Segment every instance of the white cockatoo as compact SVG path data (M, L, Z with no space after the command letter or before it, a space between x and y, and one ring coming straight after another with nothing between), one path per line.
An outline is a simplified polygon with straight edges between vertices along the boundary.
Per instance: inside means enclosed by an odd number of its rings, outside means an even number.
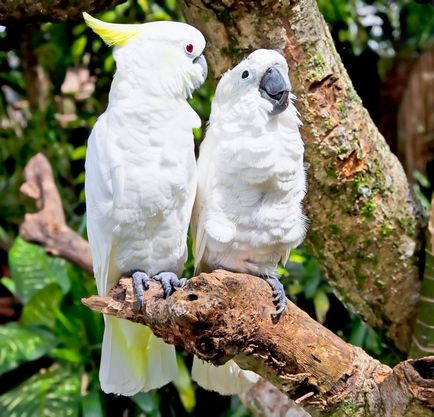
M252 53L238 65L224 74L217 87L212 106L208 130L201 146L198 162L198 187L192 219L196 272L205 272L220 268L236 272L248 273L263 277L272 287L277 310L273 315L277 317L284 311L286 299L283 287L276 272L279 262L286 264L290 250L300 244L305 236L306 220L302 212L302 202L306 188L305 170L303 163L304 146L299 132L300 120L293 104L287 62L277 51L261 49ZM255 379L252 374L242 370L231 360L222 367L214 367L195 358L192 377L202 386L224 394L237 393Z
M166 21L141 24L109 24L84 14L85 21L107 44L115 46L114 53L117 69L111 86L108 108L97 120L89 139L86 161L86 180L87 230L93 258L93 266L99 295L106 295L123 274L131 275L139 302L139 307L143 307L143 290L148 287L150 278L161 282L166 297L174 288L184 283L177 276L182 273L187 254L186 239L197 184L193 134L191 129L200 126L201 120L186 101L193 90L203 83L207 74L206 62L202 54L206 41L198 30L186 24ZM130 395L162 386L177 376L175 349L153 335L147 327L106 315L99 377L102 390L108 393Z

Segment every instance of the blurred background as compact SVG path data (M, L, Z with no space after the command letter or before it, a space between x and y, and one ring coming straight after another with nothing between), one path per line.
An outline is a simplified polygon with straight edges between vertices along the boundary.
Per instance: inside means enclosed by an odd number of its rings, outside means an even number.
M80 298L96 293L93 277L63 259L48 256L42 248L18 238L18 228L25 213L35 211L34 202L19 194L24 168L29 159L38 152L44 152L52 165L56 182L62 197L67 223L85 238L84 165L87 138L96 119L105 109L112 76L115 68L110 49L81 21L58 24L24 25L14 24L0 29L0 278L0 416L72 416L96 417L113 416L204 416L241 417L249 415L236 397L223 397L201 390L190 379L191 356L183 352L177 353L181 372L177 382L157 391L126 398L104 395L99 389L98 372L103 323L102 317L81 305ZM434 6L422 1L319 0L319 6L330 28L337 48L359 95L393 151L402 162L415 193L423 205L428 208L434 182ZM319 264L302 248L292 252L289 262L281 271L288 296L313 317L349 342L362 347L372 355L392 366L403 357L389 345L383 335L376 333L348 311L336 298L323 278ZM175 0L129 0L98 16L105 21L123 23L162 20L184 20ZM195 95L190 103L203 119L203 127L209 114L214 88L208 81ZM191 255L184 271L187 277L192 275ZM203 132L199 128L195 133L198 146Z

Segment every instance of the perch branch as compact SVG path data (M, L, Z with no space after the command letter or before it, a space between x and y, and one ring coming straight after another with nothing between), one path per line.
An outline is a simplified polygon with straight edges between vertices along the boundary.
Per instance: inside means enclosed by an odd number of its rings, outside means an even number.
M392 369L372 358L361 349L346 343L290 302L285 312L277 322L272 322L271 313L275 310L269 285L261 278L219 270L209 274L203 274L190 280L183 289L177 291L167 299L163 299L160 285L154 283L145 294L145 307L140 313L130 279L122 278L117 286L112 289L107 297L95 296L82 300L84 304L93 310L149 326L155 334L169 343L179 346L205 360L219 365L232 358L241 367L258 373L292 398L299 401L303 407L313 415L337 415L366 416L366 409L373 416L434 416L434 357L404 362Z
M20 227L20 234L23 239L38 243L44 247L49 254L62 257L76 264L88 272L92 274L92 262L90 249L87 241L70 228L66 223L61 198L55 184L51 167L47 159L43 154L39 153L30 159L24 171L25 181L19 190L25 195L35 200L38 211L35 213L27 213Z

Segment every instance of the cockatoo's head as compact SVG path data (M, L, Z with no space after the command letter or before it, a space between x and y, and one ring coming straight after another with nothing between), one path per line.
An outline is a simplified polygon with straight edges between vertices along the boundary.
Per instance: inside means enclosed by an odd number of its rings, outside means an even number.
M117 72L122 78L132 82L139 88L143 87L150 91L161 95L168 94L176 96L181 94L187 97L204 82L207 76L207 62L202 54L205 47L205 40L201 32L188 24L169 21L163 21L140 24L119 24L107 23L94 18L86 13L83 13L84 18L88 26L104 40L109 46L115 46L114 55L117 65Z
M277 115L286 110L292 97L291 91L291 84L288 75L288 67L286 61L282 55L275 50L259 49L250 54L246 59L232 69L226 72L218 84L214 101L220 105L224 106L226 104L231 108L243 107L243 114L250 114L258 110L266 111L269 116ZM251 112L247 111L246 107L250 108Z

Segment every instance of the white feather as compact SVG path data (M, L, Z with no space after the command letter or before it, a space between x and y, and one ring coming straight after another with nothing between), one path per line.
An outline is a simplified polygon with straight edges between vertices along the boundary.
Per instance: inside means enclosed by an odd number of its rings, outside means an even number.
M259 88L260 80L270 66L279 65L287 72L287 65L283 57L275 51L258 50L222 77L218 85L212 107L209 126L200 150L198 162L198 186L192 221L192 230L195 241L195 263L197 272L220 268L259 275L268 275L274 273L279 262L286 262L290 249L301 243L305 234L305 218L302 212L302 200L306 190L303 162L303 143L298 130L300 122L295 108L291 102L286 110L278 115L270 116L271 104L260 95ZM236 364L230 361L224 366L216 369L209 364L196 361L193 372L194 378L206 388L216 390L222 393L234 393L236 387L244 389L246 385L230 378L244 378L244 371L234 371ZM241 75L245 70L250 73L245 80Z
M192 378L202 387L208 390L215 391L223 395L234 395L246 391L259 380L259 376L253 372L243 370L232 360L227 362L223 365L216 367L195 357L193 361L192 374Z
M140 270L152 276L164 270L180 274L187 255L186 238L196 187L196 172L192 128L200 126L200 119L186 101L193 88L203 81L201 68L184 52L184 42L197 46L196 55L200 55L205 44L202 34L188 25L175 25L173 31L167 31L168 26L163 24L164 30L157 34L150 29L116 50L117 69L110 93L108 109L98 120L89 139L86 161L86 196L88 235L93 257L94 272L99 294L104 295L117 283L121 275ZM174 379L177 374L175 349L154 336L148 328L112 317L106 317L100 369L100 384L105 392L127 395L160 387ZM152 25L157 32L160 25Z

